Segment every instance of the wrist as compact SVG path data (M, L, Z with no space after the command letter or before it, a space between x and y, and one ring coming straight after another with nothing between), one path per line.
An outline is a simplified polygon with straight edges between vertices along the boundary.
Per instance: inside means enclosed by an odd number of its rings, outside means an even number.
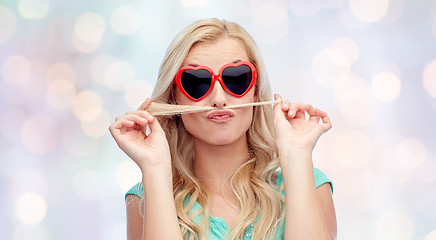
M161 165L149 166L145 167L141 167L140 169L142 173L142 177L143 181L155 181L159 180L170 179L172 180L172 172L171 165L167 165L163 164Z
M282 168L286 168L288 165L303 164L309 163L312 164L312 150L306 149L287 149L284 151L279 151L279 161Z
M278 153L281 158L290 159L305 159L312 156L313 149L309 148L291 148L287 147L287 148L280 149L279 147L278 152Z

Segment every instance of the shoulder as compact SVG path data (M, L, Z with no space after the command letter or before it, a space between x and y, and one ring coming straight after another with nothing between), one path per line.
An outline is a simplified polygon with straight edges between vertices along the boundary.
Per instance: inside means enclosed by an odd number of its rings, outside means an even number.
M143 231L142 233L143 225L143 219L140 211L141 211L140 205L141 203L141 199L138 195L128 194L130 195L126 195L126 223L127 227L126 231L127 235L127 239L141 239L142 237Z
M328 178L326 174L319 169L318 168L314 168L314 176L315 184L316 188L317 188L326 183L329 183L332 193L333 191L333 186L332 181Z
M143 186L141 182L139 182L136 184L127 191L125 195L125 199L127 202L129 195L131 195L141 197L145 196L144 195L144 191Z
M140 207L141 202L141 198L144 194L143 186L140 181L127 191L125 195L126 208L127 234L127 239L141 239L142 235L143 219L140 211L144 211Z

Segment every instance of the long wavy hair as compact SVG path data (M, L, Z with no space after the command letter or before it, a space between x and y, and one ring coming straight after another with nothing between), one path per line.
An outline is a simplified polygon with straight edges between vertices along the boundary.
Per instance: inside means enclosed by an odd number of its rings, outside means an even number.
M250 153L250 159L237 169L229 178L233 192L237 196L240 214L228 231L226 239L243 239L246 229L255 222L252 233L252 239L273 239L278 229L282 230L281 226L284 218L284 199L279 190L275 185L272 176L279 166L274 136L272 121L273 111L271 106L256 106L253 112L253 120L249 129L246 134ZM209 228L210 198L206 189L196 177L193 171L194 148L192 137L185 128L180 117L159 117L159 121L165 131L171 152L173 175L173 186L175 202L179 223L184 239L207 239ZM175 103L175 91L178 89L173 86L173 80L192 46L200 42L210 42L223 37L228 37L239 41L245 49L251 63L256 67L258 74L255 91L258 101L268 101L272 98L269 84L260 52L253 39L242 27L235 23L217 19L207 19L197 21L187 27L177 35L169 47L160 68L158 79L152 95L153 102ZM203 207L198 211L191 211L196 201ZM195 216L202 216L200 225L194 221Z

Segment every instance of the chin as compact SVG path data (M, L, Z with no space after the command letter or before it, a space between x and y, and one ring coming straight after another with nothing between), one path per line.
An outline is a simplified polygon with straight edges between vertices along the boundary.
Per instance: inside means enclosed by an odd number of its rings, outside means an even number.
M210 145L219 146L224 146L234 144L234 143L246 138L246 133L241 134L243 135L238 136L233 132L234 133L225 132L222 131L218 132L214 132L216 133L211 132L206 136L197 136L193 135L193 137L197 139Z

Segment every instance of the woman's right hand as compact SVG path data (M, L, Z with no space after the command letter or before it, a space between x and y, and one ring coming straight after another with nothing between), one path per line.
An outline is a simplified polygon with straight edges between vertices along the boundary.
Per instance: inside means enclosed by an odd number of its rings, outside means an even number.
M145 110L153 101L148 97L145 102L135 111L129 112L122 116L118 116L113 124L110 125L109 130L120 148L139 166L142 172L146 168L156 166L167 167L171 168L171 159L169 147L164 130L163 130L158 121ZM151 132L148 135L142 130L147 128L147 125Z

